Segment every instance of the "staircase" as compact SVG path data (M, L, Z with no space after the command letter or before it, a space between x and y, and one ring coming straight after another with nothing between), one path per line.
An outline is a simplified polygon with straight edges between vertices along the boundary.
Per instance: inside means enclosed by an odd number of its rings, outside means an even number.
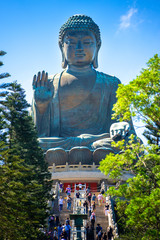
M64 200L63 209L60 213L59 210L58 203L58 199L56 200L55 201L53 209L52 208L53 215L55 215L59 216L60 222L61 224L65 224L66 219L70 217L69 214L73 213L73 208L74 198L75 196L73 191L71 194L71 198L73 199L72 204L71 211L67 210L67 201L66 203L67 194L64 192L59 195L62 196ZM101 226L103 230L104 231L102 232L107 231L108 223L108 219L105 215L104 212L105 198L104 201L101 206L98 206L98 202L96 200L96 209L95 214L96 216L95 229L98 223L101 225ZM96 196L97 197L99 193L100 192L94 192ZM87 222L90 223L90 221L89 216ZM72 221L70 221L71 225L72 228L73 226ZM82 204L83 206L83 202L82 200ZM96 236L96 234L93 235ZM73 240L72 237L71 240Z

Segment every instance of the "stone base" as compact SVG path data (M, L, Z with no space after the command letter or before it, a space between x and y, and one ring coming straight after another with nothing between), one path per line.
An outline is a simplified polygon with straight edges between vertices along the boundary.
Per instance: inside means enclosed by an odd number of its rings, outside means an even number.
M75 169L71 170L69 167L67 172L65 166L61 166L61 171L59 167L59 169L57 169L57 171L50 168L50 171L52 175L52 179L64 182L65 181L83 182L84 181L95 181L100 182L101 180L105 180L109 183L107 184L115 184L116 180L113 180L108 177L110 176L105 175L99 170L95 168L95 171L93 168L89 170ZM134 175L129 172L124 172L124 174L122 175L120 180L122 181L126 181L128 178L132 178L133 176Z

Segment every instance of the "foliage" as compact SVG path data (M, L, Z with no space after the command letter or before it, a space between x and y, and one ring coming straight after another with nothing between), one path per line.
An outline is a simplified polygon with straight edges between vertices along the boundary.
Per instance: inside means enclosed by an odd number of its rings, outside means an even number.
M2 98L6 96L8 92L5 90L8 86L9 88L10 83L1 83L0 86L0 141L5 141L6 137L6 134L4 130L6 126L4 118L2 111L2 107L3 108L1 104L4 99ZM10 76L9 73L1 73L0 76L0 80L4 78L6 78ZM6 53L7 52L1 51L0 52L0 56L4 56ZM3 62L1 60L0 62L0 66L3 66Z
M135 136L131 135L127 144L124 140L117 142L113 142L113 146L119 148L121 154L109 154L100 164L100 169L103 173L107 174L112 178L120 179L122 175L129 171L133 176L127 180L125 184L120 185L118 189L111 187L108 193L116 197L117 205L118 223L120 231L120 237L123 239L131 239L156 240L160 239L160 116L160 59L158 55L156 55L148 61L147 68L142 70L141 75L127 85L120 85L117 94L118 100L114 107L114 118L119 116L121 120L130 120L131 116L139 118L144 122L146 129L144 135L149 139L147 147L141 144L139 140L135 141Z
M117 96L118 100L113 109L116 112L113 114L113 118L117 118L118 115L122 121L129 120L131 116L143 121L148 130L152 137L152 132L150 131L155 131L159 139L160 137L160 114L159 116L160 110L160 58L157 54L147 62L147 68L142 70L140 75L135 79L128 84L124 86L123 84L119 85L118 91L117 92ZM160 139L157 140L160 145Z
M37 134L30 116L28 116L28 104L25 99L25 95L24 91L19 84L13 82L9 84L1 84L2 88L2 92L6 92L6 95L0 95L0 102L1 114L3 121L0 121L0 136L2 141L0 143L0 160L4 163L0 165L0 222L0 239L18 240L25 239L38 239L40 234L39 229L42 225L45 225L47 215L47 201L50 197L49 192L51 187L50 176L47 166L44 160L43 153L38 144Z
M0 79L9 77L11 75L8 73L1 73L0 75ZM0 50L0 56L3 56L7 53L5 51ZM0 60L0 66L4 65L3 64L2 60L1 62Z

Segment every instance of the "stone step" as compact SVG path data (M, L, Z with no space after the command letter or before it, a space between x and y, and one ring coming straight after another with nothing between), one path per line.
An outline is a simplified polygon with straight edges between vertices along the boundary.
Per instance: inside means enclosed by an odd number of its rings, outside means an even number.
M73 213L73 203L72 201L72 206L71 211L67 210L67 205L66 200L67 196L66 193L61 193L60 195L63 197L64 201L63 210L60 212L59 213L58 202L55 202L53 210L53 215L58 215L60 220L61 225L62 224L65 224L66 219L69 217L69 214ZM101 206L98 206L98 202L96 200L96 207L95 214L96 216L95 229L98 223L102 226L103 232L106 231L107 231L108 223L107 215L106 217L104 213L104 212L105 198L104 201ZM71 195L72 199L74 198L74 194L72 191ZM99 192L95 192L96 196L98 196ZM88 219L88 223L90 223L89 217ZM71 222L72 224L72 221Z

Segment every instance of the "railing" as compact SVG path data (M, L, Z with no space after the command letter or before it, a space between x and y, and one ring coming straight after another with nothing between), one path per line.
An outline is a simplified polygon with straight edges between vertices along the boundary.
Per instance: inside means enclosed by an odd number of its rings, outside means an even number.
M75 184L74 195L74 202L73 209L73 213L77 213L77 209L79 209L79 213L82 214L84 214L84 211L85 207L84 209L83 204L86 199L86 184L82 184L82 190L77 190L77 188L79 185L80 184ZM76 193L78 192L80 193L80 197L78 198L76 198Z
M95 165L94 161L92 165L85 164L84 166L84 164L82 165L80 161L79 164L73 165L69 165L67 161L65 165L58 165L56 166L54 162L52 167L51 165L49 168L48 168L50 172L56 172L71 171L96 171L100 172L99 168L98 170L99 165Z
M77 240L77 234L78 232L81 233L81 239L86 240L86 231L84 227L82 227L81 230L76 230L72 229L71 231L72 231L71 235L71 239L73 240Z
M77 186L78 188L79 184L75 184L74 195L73 210L73 214L77 214L77 213L81 214L85 214L85 207L83 207L83 204L86 199L86 184L82 184L82 190L78 190L77 191ZM83 228L82 226L80 230L78 230L74 224L74 220L72 220L71 237L72 240L76 240L77 238L77 233L80 232L81 234L82 239L85 240L86 240L86 231L84 226L86 226L86 220L83 220ZM79 191L80 195L80 197L78 198L76 197L76 193Z
M52 187L51 192L50 190L50 195L53 196L51 200L48 200L48 206L51 210L51 212L50 212L51 214L54 206L55 201L59 202L58 201L59 193L59 185L57 181Z
M113 203L110 195L107 195L106 197L106 201L109 205L108 220L108 225L112 227L113 231L113 237L114 235L113 239L115 238L119 238L117 224L115 220L115 216ZM102 181L101 188L102 189L106 192L107 191L107 187L105 183L103 182Z
M118 238L119 236L118 237L118 232L117 223L115 222L114 209L113 204L112 206L112 201L111 196L108 195L106 198L106 202L107 201L109 205L109 209L108 218L109 226L111 226L113 230L113 232L114 238Z

